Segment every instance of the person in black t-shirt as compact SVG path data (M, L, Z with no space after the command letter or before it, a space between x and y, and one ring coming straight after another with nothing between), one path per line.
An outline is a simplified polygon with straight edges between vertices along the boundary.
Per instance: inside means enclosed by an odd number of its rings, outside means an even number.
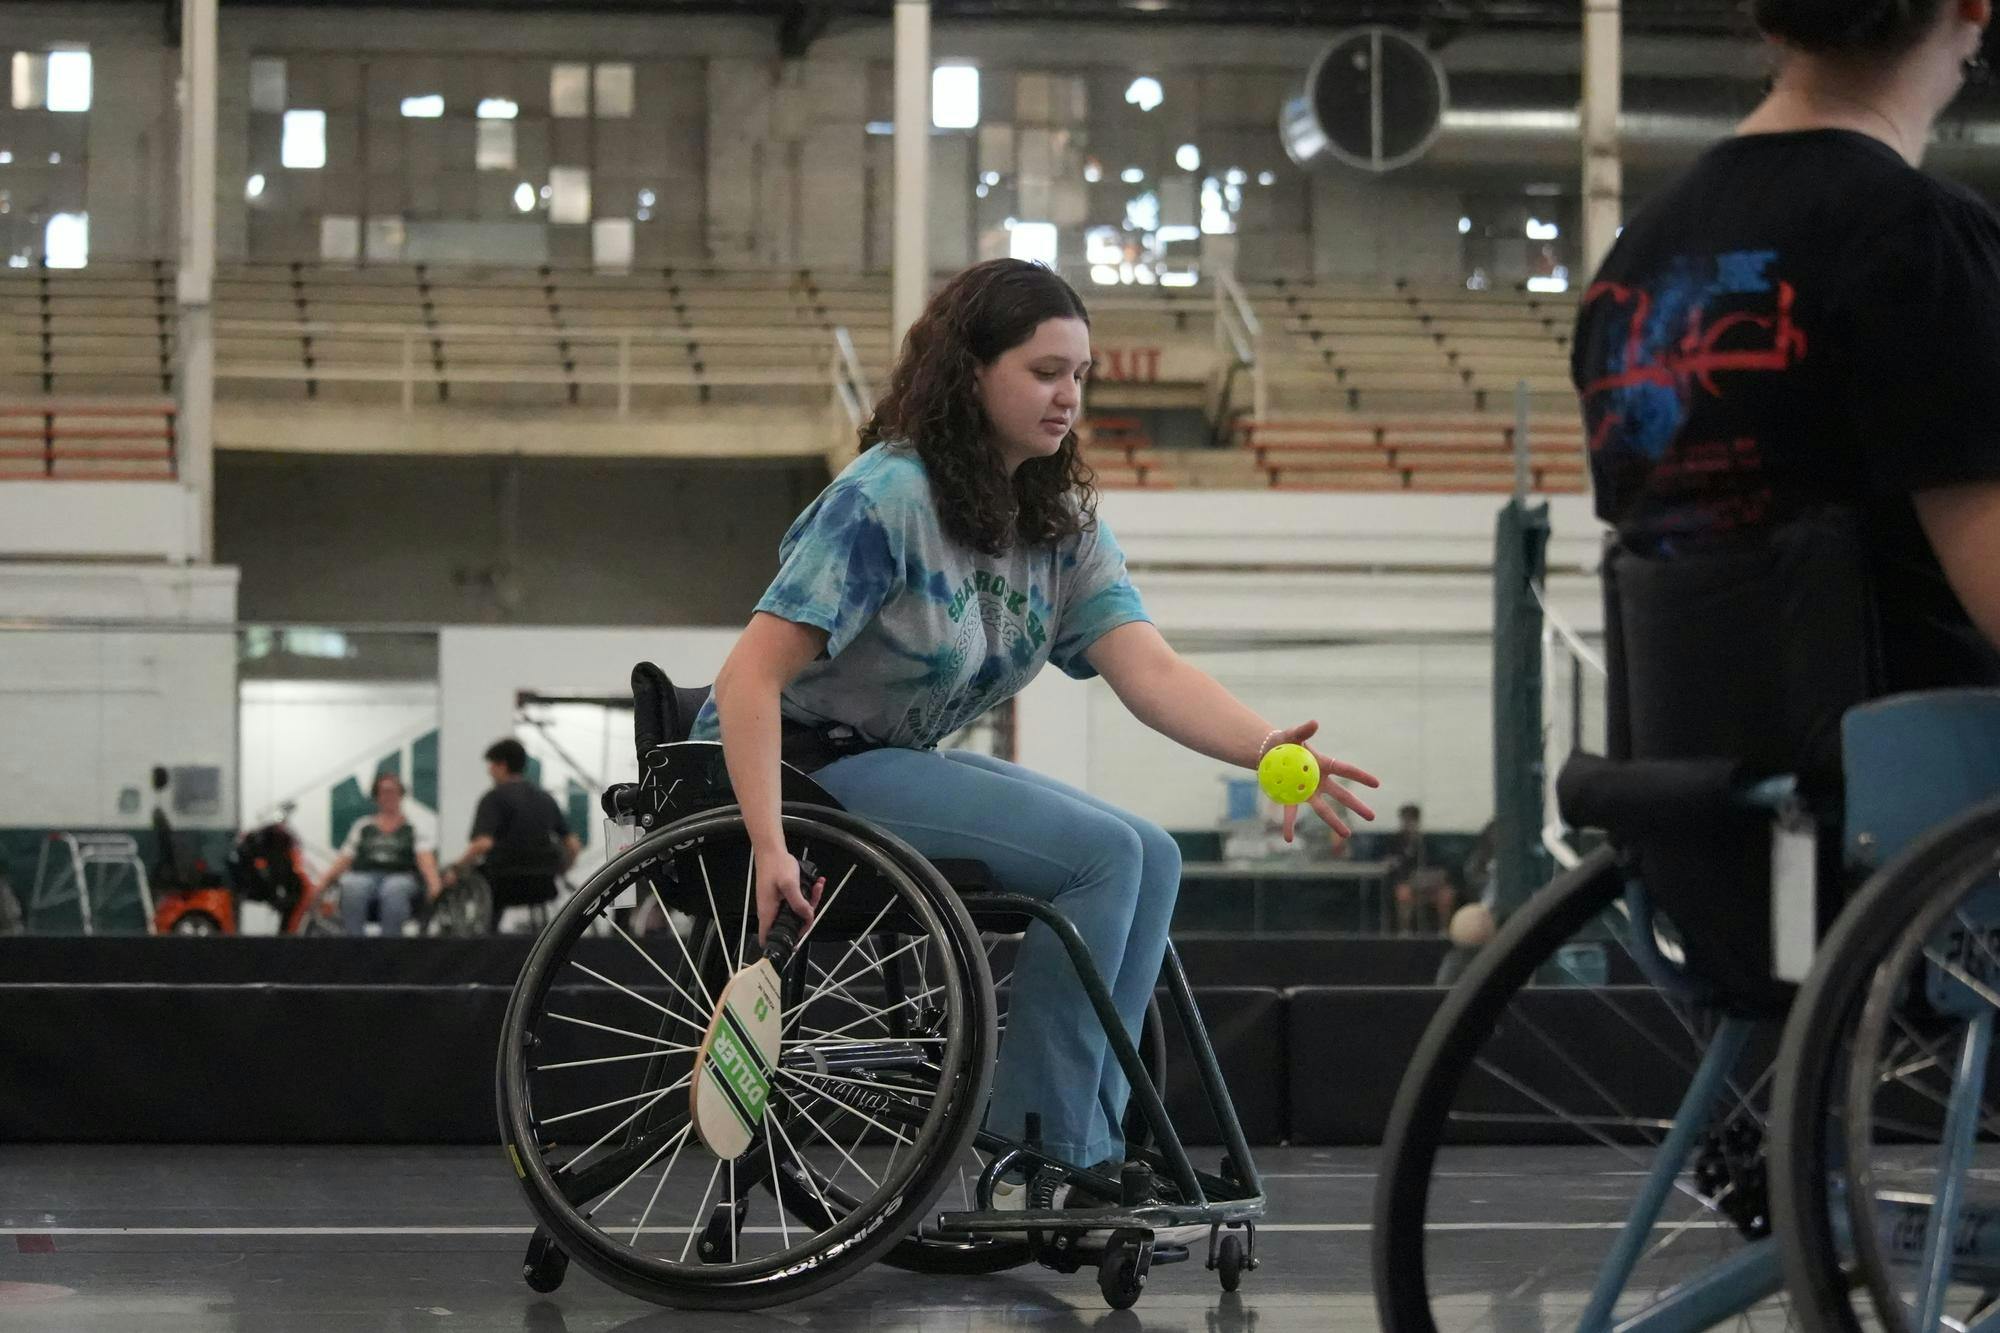
M1859 513L1875 588L1889 690L2000 684L2000 295L2000 217L1976 195L1918 170L1933 121L1960 89L1992 16L1992 0L1754 0L1753 14L1781 60L1771 93L1739 129L1632 217L1580 304L1572 367L1584 412L1598 513L1635 552L1658 558L1770 529L1809 511L1837 504Z
M460 874L477 862L493 891L493 928L506 907L550 901L557 895L557 878L572 866L582 848L553 797L526 779L527 755L521 743L508 737L493 744L484 755L493 785L477 805L468 848L451 869Z

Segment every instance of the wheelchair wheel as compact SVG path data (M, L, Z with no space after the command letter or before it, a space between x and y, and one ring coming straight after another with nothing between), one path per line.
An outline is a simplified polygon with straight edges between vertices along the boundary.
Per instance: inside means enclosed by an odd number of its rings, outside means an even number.
M1768 1233L1763 1144L1773 1025L1748 1029L1647 983L1638 965L1634 921L1623 908L1624 872L1607 850L1559 877L1513 914L1445 999L1419 1043L1390 1114L1375 1202L1373 1261L1378 1318L1388 1333L1435 1333L1440 1328L1577 1327L1686 1093L1709 1055L1723 1080L1665 1194L1665 1203L1644 1227L1634 1262L1623 1279L1605 1282L1609 1308L1595 1311L1597 1328L1674 1303L1689 1281L1745 1253ZM1532 1220L1521 1212L1522 1175L1557 1182L1566 1227L1524 1268L1519 1246L1494 1250L1494 1231ZM1766 1271L1725 1314L1754 1328L1789 1326L1789 1305L1765 1241ZM1710 1327L1725 1315L1711 1311L1663 1327Z
M687 1092L693 1060L721 986L756 946L743 910L751 867L747 836L733 807L696 814L652 835L611 862L566 903L535 943L504 1020L498 1086L502 1133L538 1221L557 1245L609 1284L643 1299L690 1308L749 1309L795 1299L832 1284L915 1234L974 1135L984 1104L994 1042L991 984L977 937L956 895L907 846L840 811L786 805L787 843L817 864L829 884L816 921L785 972L786 1034L765 1112L747 1151L733 1162L717 1159L691 1131ZM642 895L655 901L661 929L634 938L614 913ZM694 922L684 938L669 912Z
M454 937L482 935L489 931L492 918L492 888L478 871L472 869L441 889L437 897L426 906L421 915L420 933L427 936Z
M1846 908L1826 938L1785 1031L1776 1104L1787 1147L1774 1166L1775 1207L1788 1278L1814 1328L1906 1330L1992 1326L2000 1306L2000 1106L1989 1092L1992 1029L2000 1009L2000 801L1932 833L1871 879Z

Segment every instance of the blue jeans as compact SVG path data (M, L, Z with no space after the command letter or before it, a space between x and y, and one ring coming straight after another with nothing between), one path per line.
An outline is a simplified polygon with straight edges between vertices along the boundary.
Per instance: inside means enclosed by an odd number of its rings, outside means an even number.
M419 887L417 877L409 872L362 871L350 870L339 879L339 905L345 934L363 936L371 904L380 899L379 921L382 935L388 937L400 936L404 924L410 917Z
M1109 988L1124 1028L1136 1040L1160 971L1180 879L1181 860L1176 844L1160 826L1028 769L976 753L885 748L838 760L815 773L814 778L851 811L888 830L928 857L982 860L1005 889L1048 901L1075 925ZM1024 1136L1027 1113L1039 1113L1045 1150L1079 1165L1093 1165L1123 1152L1121 1123L1130 1088L1064 949L1052 932L1037 922L1027 932L1015 967L1007 1031L1000 1050L986 1122L990 1131L1015 1140Z

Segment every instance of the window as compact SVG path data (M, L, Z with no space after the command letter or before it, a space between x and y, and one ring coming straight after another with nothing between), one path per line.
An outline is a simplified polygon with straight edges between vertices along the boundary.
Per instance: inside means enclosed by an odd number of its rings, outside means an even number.
M1010 230L1009 253L1012 258L1043 263L1054 267L1057 260L1057 229L1054 223L1016 221Z
M92 61L89 53L82 51L59 51L48 54L47 61L46 107L53 112L84 112L90 109L92 98Z
M475 164L477 170L513 170L516 162L516 150L515 123L510 120L479 120L476 124Z
M932 118L934 127L946 129L969 129L979 125L979 72L976 67L959 64L937 66L933 73L932 102Z
M440 94L426 94L403 98L400 104L400 114L406 118L437 119L444 115L444 97Z
M634 247L634 225L632 219L599 219L592 224L593 262L597 269L623 271L629 269L633 259Z
M366 253L371 260L399 260L402 256L406 239L406 229L402 218L369 218L366 225Z
M549 179L550 200L549 221L561 224L583 224L591 219L589 169L580 167L551 167Z
M580 63L557 63L551 69L550 100L551 115L558 118L581 118L589 115L589 94L590 66Z
M1148 76L1142 76L1134 79L1125 92L1124 99L1127 103L1138 107L1141 112L1148 112L1159 106L1163 100L1163 90L1158 80Z
M494 97L482 99L478 104L476 114L479 119L512 121L518 117L519 108L517 103L507 98Z
M291 110L284 113L281 147L281 163L288 169L321 169L326 163L325 133L326 127L326 112L318 110Z
M57 213L50 217L45 229L44 244L45 262L49 268L79 269L88 265L88 214Z
M250 61L250 102L253 111L281 115L286 110L286 64L283 59L259 57Z
M358 219L352 216L327 215L321 218L321 237L320 256L323 260L353 262L359 257L360 231Z
M632 116L634 104L634 67L629 63L602 63L596 66L594 87L595 99L595 114L601 118L628 118Z
M92 90L91 56L85 51L58 51L49 53L16 52L11 59L11 105L18 110L46 110L54 112L84 112L90 109Z

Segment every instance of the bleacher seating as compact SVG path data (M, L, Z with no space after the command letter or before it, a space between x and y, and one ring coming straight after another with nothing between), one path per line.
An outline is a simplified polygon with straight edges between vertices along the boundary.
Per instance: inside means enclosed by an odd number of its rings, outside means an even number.
M1358 415L1323 419L1278 417L1241 423L1236 434L1240 451L1251 457L1272 488L1392 491L1509 492L1515 485L1514 422L1498 415L1368 419ZM1586 489L1587 467L1579 418L1573 416L1530 419L1527 461L1529 488L1537 492L1572 493Z
M175 422L178 408L171 400L154 399L119 402L96 402L43 398L18 401L0 401L0 480L170 480L176 476Z
M848 331L866 381L879 390L889 370L887 275L701 266L665 267L613 274L568 268L481 269L399 264L351 268L301 263L226 266L216 278L218 396L303 401L614 408L644 411L730 401L824 403L839 329ZM1309 280L1253 281L1242 284L1263 328L1257 352L1270 406L1264 419L1223 422L1218 428L1241 447L1209 450L1158 449L1134 419L1100 415L1085 423L1086 455L1103 487L1505 491L1513 486L1514 384L1526 383L1535 420L1529 482L1539 491L1577 491L1586 480L1566 362L1573 300L1405 283L1366 285ZM164 263L107 264L76 270L0 270L0 396L148 400L175 388L173 270ZM1215 332L1215 290L1199 287L1085 287L1096 341L1117 348L1177 347L1179 377L1207 363ZM10 472L48 474L51 442L64 444L65 468L155 467L157 458L115 458L109 450L152 448L162 428L63 414L56 425L9 419ZM1159 401L1113 397L1108 383L1097 390L1109 410ZM154 431L139 441L103 433L126 428Z

